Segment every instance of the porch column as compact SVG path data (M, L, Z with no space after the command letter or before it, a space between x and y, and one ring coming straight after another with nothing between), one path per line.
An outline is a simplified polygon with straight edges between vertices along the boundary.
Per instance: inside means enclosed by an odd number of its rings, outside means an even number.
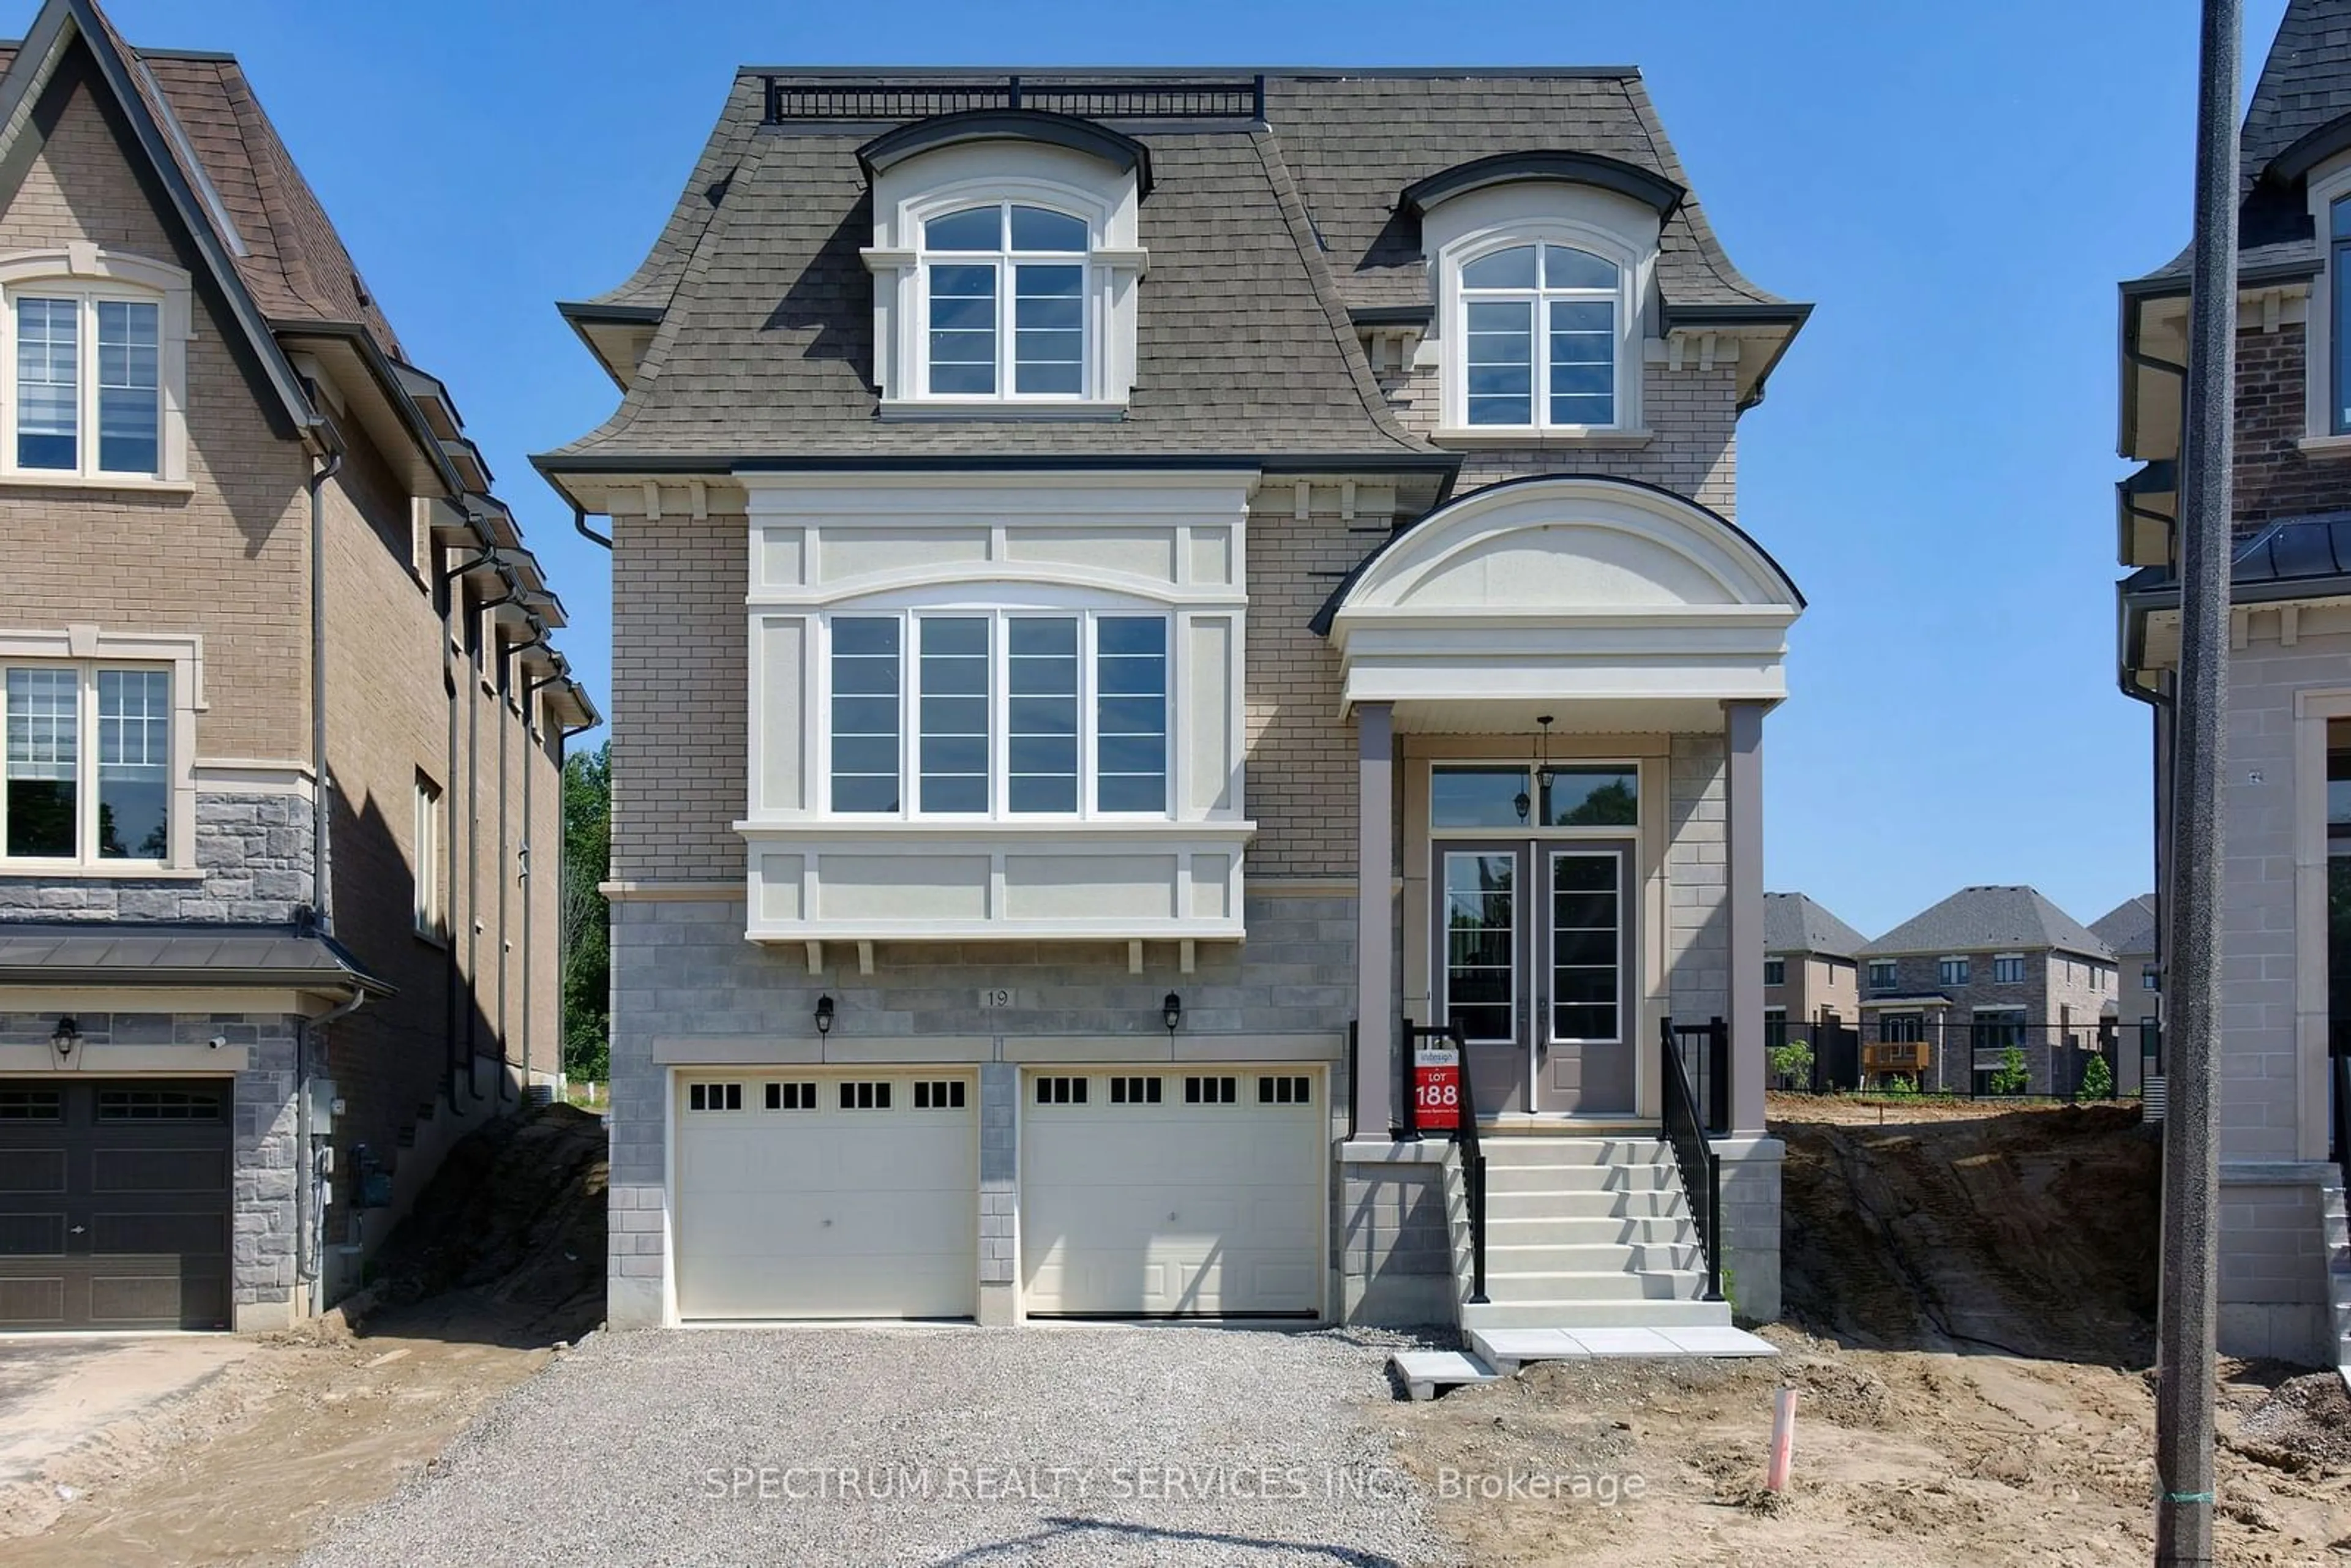
M1729 916L1729 990L1731 1080L1730 1119L1735 1135L1758 1137L1765 1132L1764 1092L1766 1080L1762 973L1764 960L1761 760L1761 726L1767 705L1758 702L1725 702L1727 768L1726 789L1727 888Z
M1394 752L1392 704L1383 702L1356 704L1359 765L1357 1069L1353 1090L1357 1138L1382 1137L1394 1124L1395 992L1393 967Z

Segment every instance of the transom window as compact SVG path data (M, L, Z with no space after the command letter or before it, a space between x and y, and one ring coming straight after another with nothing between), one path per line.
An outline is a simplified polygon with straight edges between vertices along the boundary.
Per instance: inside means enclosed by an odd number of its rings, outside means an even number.
M1531 768L1521 766L1442 766L1433 768L1431 782L1431 826L1436 829L1603 828L1635 826L1638 820L1638 775L1636 768L1619 763Z
M1577 429L1616 424L1616 364L1621 274L1614 262L1567 245L1520 244L1479 256L1460 267L1466 422L1472 426Z
M155 478L162 467L162 306L158 298L42 282L17 287L7 297L6 329L12 335L7 394L9 427L4 465L19 473Z
M1081 398L1088 386L1087 264L1091 231L1085 220L1048 208L1007 201L957 209L930 217L922 224L922 270L926 294L926 376L928 395L943 398Z
M165 862L171 853L172 676L167 669L16 664L0 668L0 734L5 734L5 762L0 762L0 860L69 863Z
M1169 629L1164 614L942 612L831 618L830 805L834 813L896 815L1165 815L1168 809Z

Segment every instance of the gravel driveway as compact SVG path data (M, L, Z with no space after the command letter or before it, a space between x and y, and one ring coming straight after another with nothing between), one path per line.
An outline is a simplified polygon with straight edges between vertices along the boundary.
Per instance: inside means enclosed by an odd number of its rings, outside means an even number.
M1387 1350L1366 1336L1152 1326L1029 1329L823 1329L597 1334L496 1406L421 1479L342 1527L302 1561L311 1568L556 1563L1029 1564L1343 1564L1359 1568L1447 1561L1378 1422Z

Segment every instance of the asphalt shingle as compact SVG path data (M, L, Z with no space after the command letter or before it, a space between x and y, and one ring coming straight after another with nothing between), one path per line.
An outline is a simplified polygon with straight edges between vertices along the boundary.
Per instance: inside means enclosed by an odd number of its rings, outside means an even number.
M1764 894L1764 951L1768 954L1813 953L1839 957L1854 957L1866 944L1866 938L1807 895L1796 893Z
M1865 956L1930 953L1969 953L1992 948L2052 949L2107 960L2115 956L2108 945L2029 885L1988 885L1964 888L1863 946Z

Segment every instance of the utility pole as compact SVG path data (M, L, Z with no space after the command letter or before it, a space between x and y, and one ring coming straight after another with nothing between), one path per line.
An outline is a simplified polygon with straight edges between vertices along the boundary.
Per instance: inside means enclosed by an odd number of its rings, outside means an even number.
M2167 1011L2171 1035L2164 1145L2156 1470L2158 1565L2207 1565L2213 1562L2218 1182L2216 1117L2222 835L2220 800L2224 742L2231 552L2234 343L2237 312L2238 100L2241 0L2202 0L2189 329L2180 488L2181 649L2176 706Z

